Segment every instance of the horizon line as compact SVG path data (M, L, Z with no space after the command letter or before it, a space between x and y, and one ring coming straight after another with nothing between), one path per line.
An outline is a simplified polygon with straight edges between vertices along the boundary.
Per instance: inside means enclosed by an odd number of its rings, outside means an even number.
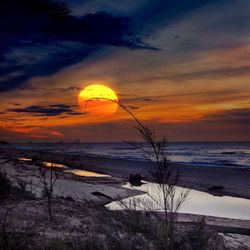
M46 141L40 142L32 141L29 141L25 142L8 142L11 144L33 144L31 143L38 144L38 143L41 144L45 143L52 144L92 144L102 144L108 143L106 144L117 143L128 143L125 141L92 141L86 142L82 141L76 142L78 141L70 141L72 142L66 141L60 141L54 142L50 141L44 142ZM207 140L201 141L170 141L172 140L166 142L171 143L250 143L250 141L235 141L231 140L227 141L205 141ZM144 141L129 141L127 142L138 143L147 143Z

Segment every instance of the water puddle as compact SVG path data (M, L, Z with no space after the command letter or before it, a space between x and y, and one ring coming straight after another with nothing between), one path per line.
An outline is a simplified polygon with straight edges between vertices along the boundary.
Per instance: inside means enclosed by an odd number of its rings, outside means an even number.
M68 168L68 167L62 164L55 163L49 162L42 162L42 163L45 167L49 167L62 168Z
M31 158L27 158L23 157L22 159L22 157L17 159L20 161L32 161L32 159Z
M71 173L78 176L87 177L112 177L109 175L101 174L93 172L83 170L75 169L69 169L71 170L66 170L63 172L70 173Z
M48 162L44 161L46 162L42 162L43 166L48 167L64 168L68 168L68 167L62 164L60 164L52 162ZM20 161L26 161L30 162L34 160L30 158L28 158L22 157L17 159Z
M211 195L207 193L190 189L187 198L184 202L180 208L179 212L184 213L196 214L203 215L219 217L229 218L250 220L250 200L248 199L237 198L228 196L224 196L220 197ZM161 194L160 190L158 185L154 183L146 183L139 187L131 187L128 183L123 187L144 191L148 193L148 194L139 195L122 200L123 204L136 204L136 210L146 210L148 209L162 211L163 198L158 194ZM115 210L124 209L123 205L119 202L112 202L106 206L110 209ZM176 187L176 194L174 203L176 204L182 193L189 190L181 187Z
M43 166L50 168L50 167L57 168L68 169L63 171L66 173L70 173L73 174L77 176L86 177L111 177L110 175L102 174L89 171L77 169L69 169L69 167L65 166L66 165L50 162L42 162ZM26 161L30 162L33 160L30 158L18 158L19 161Z

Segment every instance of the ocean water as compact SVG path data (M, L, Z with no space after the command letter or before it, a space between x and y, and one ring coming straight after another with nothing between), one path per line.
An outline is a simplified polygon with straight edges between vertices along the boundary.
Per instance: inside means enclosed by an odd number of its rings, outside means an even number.
M168 144L167 150L170 160L174 162L197 166L222 167L245 168L250 168L250 142L173 142ZM49 143L42 143L38 144L34 143L31 144L14 144L13 147L28 149L36 149L59 153L65 153L75 155L81 155L100 156L108 158L113 158L134 160L145 161L141 151L126 143L59 143L55 144ZM151 150L148 146L144 144L145 150Z

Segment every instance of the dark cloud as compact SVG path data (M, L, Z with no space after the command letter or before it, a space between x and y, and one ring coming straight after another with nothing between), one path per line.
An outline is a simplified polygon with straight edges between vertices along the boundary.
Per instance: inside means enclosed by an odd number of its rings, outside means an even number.
M144 102L156 102L158 100L163 97L167 97L165 96L155 96L153 97L149 96L129 95L125 96L124 94L124 97L120 99L122 103L139 102L143 101ZM157 100L156 99L157 97Z
M136 82L140 83L147 82L163 80L183 81L187 80L200 79L217 79L231 77L246 76L250 75L250 66L241 66L237 67L223 67L215 69L206 69L198 71L194 71L183 73L179 73L172 75L162 75L144 78L139 78L132 81L128 81L124 83Z
M72 110L72 106L70 106L63 104L55 104L57 105L43 106L39 106L35 105L26 107L24 108L9 109L7 110L11 112L22 113L29 113L35 116L58 116L63 114L72 115L80 115L83 113L76 112Z
M23 1L17 0L4 0L0 2L0 13L1 17L0 26L1 33L0 38L0 91L5 91L10 90L19 86L33 77L49 75L65 67L81 61L88 57L100 49L105 45L109 45L137 49L155 49L143 43L140 37L133 34L132 26L132 22L130 18L105 12L98 12L76 17L71 14L69 9L66 5L47 0L27 0Z
M158 41L156 35L151 42L173 56L186 54L190 54L190 57L194 57L196 53L203 51L207 51L216 49L231 48L248 43L250 27L250 18L249 14L250 8L249 1L241 0L236 1L232 0L185 0L168 0L164 1L161 0L149 1L141 8L137 14L138 18L138 30L142 28L149 37L149 41L152 30L161 37ZM176 35L180 38L174 39Z
M155 126L165 127L166 134L169 135L170 139L185 141L249 141L250 139L249 128L250 130L250 109L236 109L234 110L222 111L216 114L211 114L204 117L198 120L184 122L164 124L161 123Z
M12 105L17 106L21 106L21 104L19 103L9 103Z
M66 92L75 91L79 91L82 89L78 87L70 86L72 87L64 88L53 88L52 91L56 91L66 93Z
M139 20L140 18L140 27L141 25L145 28L147 27L153 28L164 25L164 26L169 25L178 20L183 18L191 12L197 9L207 5L220 2L227 3L231 1L231 0L188 0L184 1L182 0L164 0L166 1L159 0L154 1L148 1L142 8L138 9L140 10L136 13Z
M24 125L26 126L22 126L22 128L28 128L26 129L36 128L36 126L30 125Z
M13 118L0 118L1 121L12 122L17 122L28 121L28 119L17 117Z
M56 88L52 88L36 87L27 86L18 88L17 89L24 92L37 92L35 93L40 92L57 92L66 93L74 91L80 91L81 89L81 88L73 86L68 87L64 88L59 88L61 87Z
M249 133L250 125L249 116L250 118L250 109L237 109L230 111L223 111L219 113L206 116L200 119L187 121L167 123L161 121L160 119L148 120L145 124L157 133L158 139L166 135L169 140L190 141L222 141L239 140L246 141L250 139ZM134 127L135 124L133 120L127 119L121 123L117 121L101 123L84 124L72 126L68 129L63 127L58 128L69 138L72 138L72 131L81 139L85 141L93 141L93 138L102 141L120 141L124 140L124 131L126 131L127 141L140 141L141 138L138 132Z
M133 110L137 110L141 108L137 106L136 106L126 106L128 109Z
M229 124L236 124L245 126L249 126L250 129L250 109L248 108L245 109L235 109L221 112L207 116L204 120L218 124L218 123Z
M77 115L75 116L79 115L83 115L88 113L86 112L76 112L72 111L67 113L69 115Z
M197 79L203 79L201 78L208 79L214 79L231 77L235 77L239 76L250 75L250 66L241 66L239 67L225 67L217 69L211 69L200 71L190 72L186 73L182 73L174 75L167 77L166 78L173 80L179 81Z
M75 6L79 5L83 7L91 2L93 8L89 9L89 14L85 11L83 16L74 16L68 6L57 1L47 0L2 0L0 4L0 31L0 92L17 88L34 77L50 75L68 66L83 61L98 52L106 46L112 46L125 47L133 49L156 49L144 42L148 36L159 29L163 29L172 24L184 19L189 14L205 6L212 6L215 11L236 2L232 0L180 0L152 1L146 0L136 4L134 11L126 12L116 12L112 6L122 5L124 9L133 3L107 3L100 1L87 1L65 0ZM227 8L214 22L210 21L212 13L203 13L210 16L199 24L195 19L190 25L195 28L190 33L189 28L182 30L177 30L171 35L174 45L166 41L167 50L175 52L196 50L199 46L204 49L208 45L214 48L221 46L235 46L235 42L231 42L235 36L235 31L241 30L241 36L247 34L249 15L241 13L242 9L247 9L242 1L238 1L240 9L233 17L226 12L230 12ZM231 33L230 37L225 36L226 41L230 40L230 43L224 43L219 39L218 43L213 40L219 37L217 30ZM190 77L196 77L191 74L173 76L173 78ZM212 72L205 72L201 77L205 77ZM111 7L105 9L106 4ZM195 36L200 33L200 37Z
M154 102L157 101L152 98L143 98L143 101L148 102Z
M2 41L1 48L4 49L10 45L3 41L11 42L12 45L20 44L29 46L33 44L33 42L41 43L52 40L75 41L91 45L96 44L107 45L124 46L134 48L139 48L144 47L144 45L140 38L133 36L130 29L131 27L131 18L118 16L104 12L98 12L80 17L75 17L70 14L70 10L66 5L47 0L36 0L35 2L32 0L21 1L17 0L6 0L0 2L1 18L6 22L1 22L1 29L5 40Z

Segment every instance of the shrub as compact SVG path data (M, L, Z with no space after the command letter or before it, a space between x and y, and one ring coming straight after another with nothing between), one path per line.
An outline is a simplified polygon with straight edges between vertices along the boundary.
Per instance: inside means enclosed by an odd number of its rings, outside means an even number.
M35 238L36 235L33 233L20 233L10 232L3 234L5 233L0 232L0 250L34 250L39 249L36 243Z
M11 183L9 179L7 177L6 173L4 173L0 172L0 199L4 199L5 198L10 194L11 188Z
M130 174L129 177L129 183L133 186L141 186L142 184L142 178L140 174L134 174L136 175Z
M189 244L192 248L194 250L199 250L206 249L207 246L210 238L212 237L211 233L208 233L205 227L206 227L205 221L206 220L202 219L201 220L198 224L194 226L193 230L188 234L188 238Z

